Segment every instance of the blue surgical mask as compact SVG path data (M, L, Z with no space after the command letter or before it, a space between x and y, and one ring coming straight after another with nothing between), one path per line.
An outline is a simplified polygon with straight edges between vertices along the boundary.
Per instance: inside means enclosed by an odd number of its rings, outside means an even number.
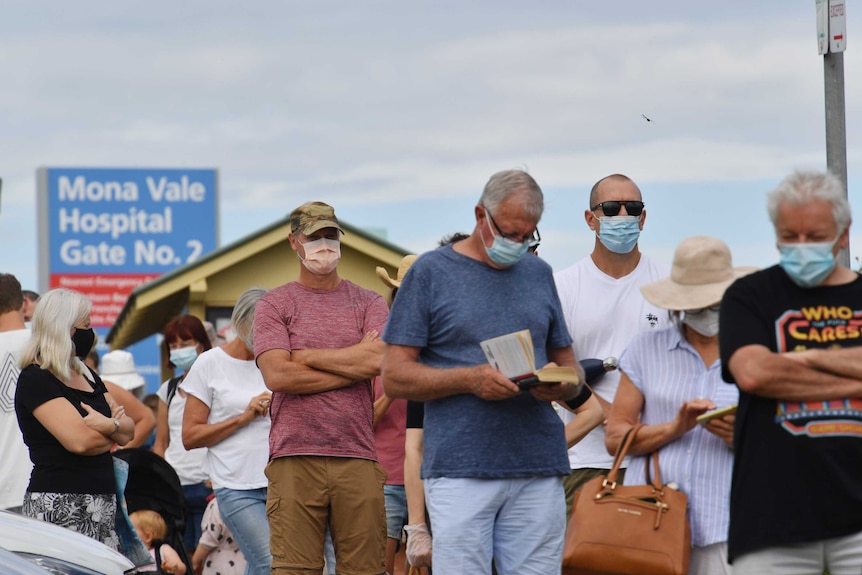
M516 264L527 251L529 246L526 243L516 242L500 237L495 237L493 244L490 248L485 245L485 251L492 262L499 266L506 267L510 267Z
M598 217L600 224L598 238L604 246L612 252L620 254L626 254L631 252L638 241L640 232L640 217L636 216L618 216L608 217Z
M483 246L490 260L495 264L502 267L510 267L516 264L521 258L528 251L530 242L520 242L514 241L496 234L490 225L490 217L485 217L494 240L491 247Z
M197 350L195 346L190 346L172 350L170 352L170 362L172 363L178 368L184 371L188 371L195 361L198 355Z
M833 249L842 232L839 232L835 240L828 242L798 243L779 243L778 248L780 252L780 265L791 279L800 287L808 288L817 286L829 276L836 266Z

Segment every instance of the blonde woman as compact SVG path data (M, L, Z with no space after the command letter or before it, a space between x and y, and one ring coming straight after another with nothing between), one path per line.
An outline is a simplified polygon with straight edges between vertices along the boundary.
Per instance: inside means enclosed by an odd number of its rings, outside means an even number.
M21 512L27 516L53 523L87 535L119 551L115 524L117 505L111 448L116 444L126 445L134 436L134 422L111 396L98 375L84 365L82 359L89 352L95 337L90 325L91 304L82 294L64 289L54 289L43 295L33 317L32 334L22 353L20 363L21 370L15 394L15 407L18 421L34 467Z

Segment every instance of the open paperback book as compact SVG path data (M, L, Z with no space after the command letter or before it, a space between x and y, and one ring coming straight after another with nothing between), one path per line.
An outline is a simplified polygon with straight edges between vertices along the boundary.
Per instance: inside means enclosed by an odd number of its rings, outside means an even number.
M564 381L578 383L579 379L575 368L566 366L548 367L537 370L535 366L535 355L531 335L528 329L481 341L480 345L490 365L524 389L544 383L556 383Z

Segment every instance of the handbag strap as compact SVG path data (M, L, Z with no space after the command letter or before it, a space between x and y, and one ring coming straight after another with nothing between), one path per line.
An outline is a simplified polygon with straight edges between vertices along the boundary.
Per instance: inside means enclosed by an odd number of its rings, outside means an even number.
M616 485L621 465L630 447L634 440L637 433L645 424L636 424L627 431L623 437L617 449L611 470L609 472L605 481L613 489Z
M647 459L644 466L646 485L652 485L657 491L661 491L662 487L662 484L660 472L658 450L654 450L651 454L646 455ZM652 480L650 472L650 465L655 469L655 481Z

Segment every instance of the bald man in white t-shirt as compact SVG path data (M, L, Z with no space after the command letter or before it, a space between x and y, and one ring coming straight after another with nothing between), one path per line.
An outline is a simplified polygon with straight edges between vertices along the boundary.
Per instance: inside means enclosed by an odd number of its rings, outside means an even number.
M573 347L577 357L604 359L611 356L618 358L635 334L644 330L659 329L668 324L668 313L648 303L641 294L640 286L669 276L669 266L654 261L639 251L638 240L646 218L646 212L639 188L629 177L614 173L598 181L591 190L588 208L584 213L586 224L596 235L593 253L554 276L567 325L574 342ZM604 426L598 426L574 446L569 446L569 459L573 474L564 478L568 512L570 516L574 492L590 478L608 473L613 461L605 446ZM594 394L602 405L607 416L619 382L619 371L610 371L593 386ZM574 416L568 411L560 409L560 416L568 425Z

